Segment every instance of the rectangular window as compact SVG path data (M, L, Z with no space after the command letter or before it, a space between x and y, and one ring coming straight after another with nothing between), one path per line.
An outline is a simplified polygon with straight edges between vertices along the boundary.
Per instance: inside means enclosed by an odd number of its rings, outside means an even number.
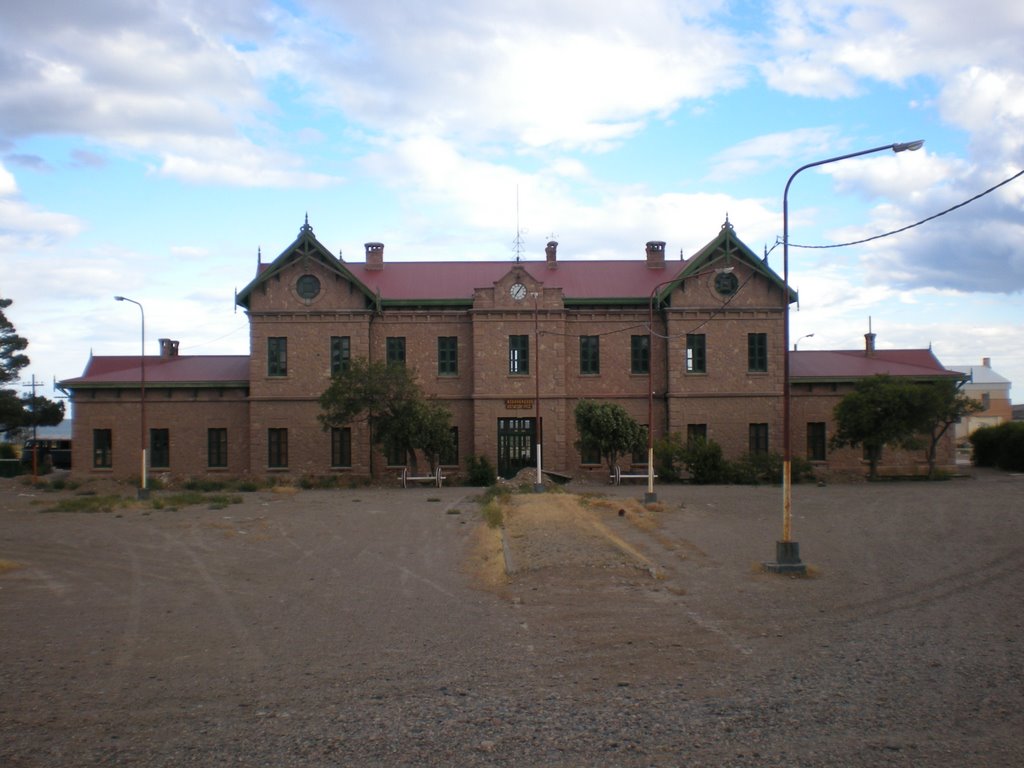
M96 468L112 468L112 430L108 429L93 429L93 466Z
M991 397L989 392L984 392L981 396L981 401L982 409L986 411L990 409L991 405Z
M273 468L284 468L288 467L288 432L287 428L270 428L268 431L268 467Z
M767 333L748 333L748 371L753 372L767 372L768 366Z
M583 445L581 448L581 463L585 465L600 465L602 462L602 458L600 448L595 445Z
M648 462L648 425L641 425L644 433L644 436L641 444L633 449L631 459L632 465L642 465L646 466Z
M384 447L387 466L392 467L396 467L405 466L407 457L405 449L398 443L390 440Z
M647 374L650 370L650 336L644 335L633 335L631 338L631 373L636 374Z
M580 336L579 340L580 348L580 375L595 375L600 373L600 362L599 358L600 354L599 336Z
M224 468L228 466L227 451L227 428L210 428L208 431L208 467L213 468Z
M405 337L387 337L386 342L386 360L388 365L399 365L404 366L406 361L406 341Z
M691 443L698 439L706 441L707 439L707 424L695 424L687 424L687 442Z
M459 462L459 432L458 427L450 427L451 442L447 451L443 452L440 458L440 464L447 466L458 466Z
M331 375L333 376L348 370L350 365L351 353L350 336L332 336L330 343L330 355Z
M809 422L807 425L807 458L812 461L824 461L826 458L826 422Z
M268 337L268 366L267 370L268 376L287 376L287 337Z
M689 373L706 373L706 338L705 334L686 334L686 371Z
M438 375L458 375L458 340L456 336L444 336L437 338L438 360Z
M351 468L352 464L351 451L351 428L331 428L331 468Z
M149 465L154 468L168 468L170 465L169 452L169 430L164 428L155 428L150 430Z
M529 335L511 335L508 337L509 343L509 374L529 374Z
M768 453L768 423L751 423L749 426L749 453L753 454Z

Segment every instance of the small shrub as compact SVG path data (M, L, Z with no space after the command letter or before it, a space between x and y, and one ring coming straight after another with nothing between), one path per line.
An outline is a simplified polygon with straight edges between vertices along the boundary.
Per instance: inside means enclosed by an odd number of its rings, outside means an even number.
M1009 471L1024 471L1024 422L1007 422L997 426L979 428L970 437L975 465L982 467L994 467Z
M723 458L722 447L714 441L700 437L696 437L688 442L683 454L683 462L690 475L690 481L696 484L712 484L726 482L729 478L728 462Z
M497 480L497 475L493 466L487 457L482 456L470 456L467 460L467 467L468 471L467 484L471 486L484 487L493 486Z
M226 484L222 481L205 478L191 478L183 484L183 488L189 491L212 492L223 490Z
M673 433L656 441L654 445L655 463L655 470L662 482L679 482L682 478L682 469L685 462L686 446L680 433Z
M503 511L502 506L499 500L495 498L484 504L481 510L482 517L490 528L497 528L503 526Z

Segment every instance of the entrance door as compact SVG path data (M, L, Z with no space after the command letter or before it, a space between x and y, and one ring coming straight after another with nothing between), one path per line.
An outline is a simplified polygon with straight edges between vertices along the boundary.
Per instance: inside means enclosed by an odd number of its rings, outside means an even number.
M535 449L536 435L534 418L498 418L498 474L503 478L508 479L513 477L524 468L536 465Z

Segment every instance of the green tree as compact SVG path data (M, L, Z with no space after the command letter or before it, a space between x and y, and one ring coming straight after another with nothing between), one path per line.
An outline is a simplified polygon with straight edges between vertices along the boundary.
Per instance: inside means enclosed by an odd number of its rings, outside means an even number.
M64 402L55 402L33 394L23 394L8 385L19 383L21 372L31 362L24 352L28 346L28 340L19 335L3 311L13 303L11 299L0 299L0 433L36 426L53 426L60 423L64 416Z
M949 427L958 422L965 416L979 412L984 409L983 403L970 398L960 390L960 382L953 380L942 380L918 386L918 407L921 419L919 429L926 437L926 456L930 478L935 478L937 452L939 444L948 431Z
M921 398L917 389L920 385L883 374L866 378L860 381L852 392L846 395L834 409L837 430L831 441L832 447L863 446L868 457L870 478L877 479L877 467L884 446L911 449L919 448L922 444L920 434L924 420L921 410Z
M451 415L448 409L426 397L416 380L414 372L404 366L357 359L352 360L348 370L336 374L320 398L321 413L319 419L324 429L349 425L363 420L369 424L373 444L398 446L412 466L416 466L416 449L422 450L428 457L433 471L441 454L451 449Z
M574 412L578 435L577 449L585 450L598 450L611 471L619 455L643 448L646 444L647 438L646 429L640 425L619 405L612 403L599 403L589 400L582 400L577 405Z

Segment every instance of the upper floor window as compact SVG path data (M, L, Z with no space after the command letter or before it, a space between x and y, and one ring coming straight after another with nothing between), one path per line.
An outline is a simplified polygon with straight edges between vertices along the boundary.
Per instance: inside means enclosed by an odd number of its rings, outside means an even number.
M330 344L331 376L347 371L349 368L351 357L351 342L349 336L332 336Z
M458 338L455 336L443 336L437 338L438 356L438 375L458 375Z
M529 374L529 335L511 335L508 337L509 343L509 374Z
M631 372L634 374L646 374L650 372L650 336L646 335L633 335L631 338Z
M400 365L404 366L406 361L406 341L405 337L387 337L386 342L386 360L388 365Z
M706 363L706 338L705 334L686 334L686 371L689 373L706 373L707 368Z
M755 372L766 372L768 369L768 358L767 333L748 333L748 371Z
M599 336L582 336L579 338L580 348L580 374L600 374L600 340Z
M287 337L268 337L268 343L267 372L268 376L287 376Z

